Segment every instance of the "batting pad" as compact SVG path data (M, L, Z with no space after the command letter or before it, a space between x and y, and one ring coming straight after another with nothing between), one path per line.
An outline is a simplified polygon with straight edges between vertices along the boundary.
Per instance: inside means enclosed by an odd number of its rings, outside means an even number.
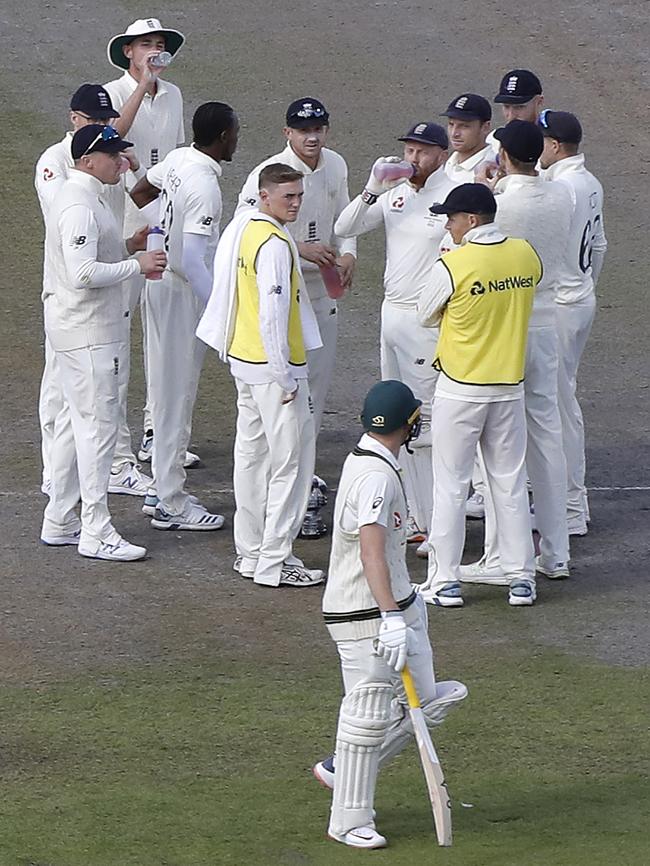
M351 829L370 824L373 818L373 804L380 749L390 722L390 704L393 691L391 685L379 683L361 683L351 690L343 699L340 710L336 746L336 770L329 830L331 835L341 838Z
M410 740L414 733L408 709L403 700L396 699L392 702L391 722L380 751L379 762L381 768L400 753ZM441 724L451 709L468 696L468 691L465 685L457 681L443 681L436 684L436 698L421 705L421 709L428 728L433 728ZM338 756L337 758L337 773L338 771Z

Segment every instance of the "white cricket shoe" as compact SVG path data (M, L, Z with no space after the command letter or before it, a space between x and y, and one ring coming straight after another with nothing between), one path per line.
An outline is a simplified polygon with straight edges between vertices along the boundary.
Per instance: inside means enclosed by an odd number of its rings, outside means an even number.
M549 562L545 561L542 555L538 555L535 560L535 565L536 571L551 579L563 579L569 577L569 571L568 562L563 561Z
M116 543L112 544L96 540L79 543L78 550L79 554L85 557L111 561L135 561L144 559L147 553L146 548L129 543L121 537Z
M465 510L466 518L478 520L485 518L485 510L484 497L475 491L466 501L465 506Z
M533 605L536 599L536 588L531 582L523 579L514 581L510 584L508 602L510 606L529 606Z
M81 529L79 529L67 532L55 534L41 534L41 542L48 546L55 546L78 545L80 539Z
M498 585L509 586L511 578L507 577L499 567L487 567L485 558L473 563L460 566L459 570L461 583L475 584Z
M138 452L138 458L142 463L150 462L152 458L153 443L154 435L153 430L146 430L143 434ZM192 468L200 463L200 456L190 451L186 451L184 462L183 464L184 468Z
M427 604L442 607L461 607L465 604L462 597L460 584L456 582L449 582L437 590L427 589L420 590L419 593Z
M334 756L330 754L330 756L312 766L312 772L314 776L321 785L329 790L333 790L335 777Z
M179 514L169 514L159 506L155 510L154 517L151 521L151 526L156 529L165 530L211 531L221 529L224 524L224 516L208 512L203 506L197 503L191 503Z
M150 477L142 473L136 464L127 463L117 472L111 471L109 481L108 492L112 494L123 494L142 497L146 496L147 492L153 481Z
M342 836L336 835L328 831L328 836L334 840L355 848L374 849L379 848L383 848L387 846L387 839L380 834L372 826L365 826L352 829Z
M426 540L427 535L426 531L421 529L412 515L409 515L407 522L407 544L415 543L420 544Z
M309 569L300 565L290 564L285 562L282 568L279 586L306 587L321 584L324 580L324 572L319 569Z

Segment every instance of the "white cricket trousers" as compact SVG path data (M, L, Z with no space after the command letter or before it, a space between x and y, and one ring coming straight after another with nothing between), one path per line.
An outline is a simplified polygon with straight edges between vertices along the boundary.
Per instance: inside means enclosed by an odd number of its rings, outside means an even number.
M71 530L78 524L75 509L81 496L81 542L102 541L114 545L120 538L112 524L107 502L109 478L116 439L119 416L119 386L120 342L56 353L56 365L59 372L64 401L56 418L50 456L51 487L50 498L44 514L43 535L52 535Z
M421 413L422 425L421 434L411 445L414 454L403 453L401 460L410 513L421 530L427 531L431 525L433 480L431 466L431 445L433 432L431 420L431 404L434 396L438 373L433 367L439 333L437 329L423 328L417 323L417 312L415 307L399 307L384 299L381 311L381 331L380 354L382 379L396 379L410 387L416 398L422 401Z
M336 835L343 835L351 829L371 823L373 819L372 805L378 769L402 750L411 738L404 735L405 722L408 723L408 704L400 675L374 652L374 637L358 640L337 641L336 646L339 654L345 695L361 689L367 684L385 684L390 686L393 693L383 746L377 749L373 760L368 762L367 749L358 746L346 749L341 742L341 719L337 745L335 782L330 819L330 831ZM420 617L408 630L408 664L421 704L425 705L436 698L436 690L432 651L427 630L427 614L425 602L418 596L415 602L420 611Z
M576 395L578 367L594 320L596 309L596 298L594 293L575 303L555 305L560 351L558 392L564 450L567 464L567 519L589 520L588 500L585 484L585 439L583 415Z
M51 478L50 459L56 419L64 404L64 399L57 357L46 335L45 340L45 363L41 383L38 408L41 431L41 450L43 467L42 478L45 483ZM132 449L131 436L127 419L127 408L130 367L130 337L127 324L125 328L125 342L120 346L119 395L120 415L115 450L111 467L116 473L125 463L135 463L136 459Z
M186 472L183 465L191 434L192 416L206 345L195 337L195 332L204 307L187 281L169 271L165 271L160 281L146 281L143 297L143 311L146 317L148 386L154 433L152 469L156 493L164 510L172 515L181 513L190 500L185 490Z
M540 535L540 552L547 562L569 562L569 545L567 521L567 478L558 397L559 342L556 327L537 327L529 329L527 347L524 388L527 435L526 466L531 486L535 512L536 527ZM494 506L490 499L490 490L485 490L485 556L488 567L500 567L500 551L494 519Z
M318 325L323 346L308 352L307 356L309 375L309 387L312 403L315 434L317 438L321 427L327 396L331 383L335 367L338 326L337 301L328 297L324 297L311 301Z
M291 556L293 543L304 519L314 471L315 455L315 437L307 379L300 379L296 399L286 404L281 403L284 393L277 383L250 385L235 378L238 394L237 406L238 411L234 449L234 492L236 508L234 519L234 540L237 553L243 557L241 572L254 572L255 583L271 586L279 586L283 562Z
M148 341L147 330L146 296L145 287L147 282L142 274L137 274L124 282L129 312L132 320L136 308L140 306L140 317L142 333L142 344L143 364L146 396L143 411L143 431L153 430L153 425L147 361L148 354L147 345Z
M534 584L534 557L526 485L526 427L523 397L499 402L474 403L437 396L433 401L432 424L436 432L432 448L434 489L432 526L429 536L430 551L426 587L437 591L446 584L459 581L459 569L465 541L465 508L477 447L480 446L485 468L485 484L494 504L494 522L502 570L511 580L524 579Z

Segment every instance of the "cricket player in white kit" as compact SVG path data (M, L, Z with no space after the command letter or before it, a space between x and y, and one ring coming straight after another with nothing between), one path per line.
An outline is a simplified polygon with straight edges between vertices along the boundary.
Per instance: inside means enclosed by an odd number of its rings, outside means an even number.
M177 29L163 28L158 18L138 19L128 26L125 32L115 36L108 42L107 53L110 64L123 71L123 76L105 84L115 106L129 124L129 137L134 143L140 164L148 169L160 162L174 149L182 145L185 140L182 93L177 86L163 78L167 68L154 65L156 57L165 51L175 57L184 43L184 36ZM153 430L149 397L144 412L144 433L138 454L139 459L144 462L151 461L153 442ZM126 198L124 231L128 234L144 221L128 194ZM129 284L131 313L141 300L145 279L135 277ZM189 453L184 464L189 467L199 462L198 456ZM146 362L146 321L143 313L143 347ZM138 178L128 176L128 189L134 186Z
M238 212L223 234L216 252L213 290L196 335L228 361L238 390L238 411L234 455L234 490L236 506L234 521L235 571L261 585L307 587L323 581L323 571L307 569L291 550L305 514L314 469L315 435L308 388L307 351L320 347L318 328L301 275L298 249L283 225L296 220L303 192L301 172L278 162L265 167L259 175L260 208Z
M607 247L603 218L603 192L601 184L585 167L585 155L578 150L583 136L579 119L569 112L544 110L537 121L544 136L544 149L541 159L545 179L565 183L570 191L573 206L568 244L568 253L559 276L559 286L556 296L556 308L560 353L558 393L565 455L567 463L567 518L569 535L584 535L588 532L589 511L585 479L585 456L584 423L576 392L578 368L592 325L596 310L595 291Z
M259 206L258 180L261 169L270 164L279 162L289 165L303 174L304 194L297 220L286 227L295 241L301 257L301 265L306 287L317 320L323 346L308 354L309 386L313 406L315 431L318 437L335 364L338 327L338 307L336 299L328 295L322 273L323 268L337 268L343 289L350 288L356 262L356 238L338 238L334 231L335 221L349 202L347 163L339 154L325 146L329 130L330 116L322 102L311 96L292 101L287 110L284 132L287 142L285 149L266 159L250 173L239 195L238 209ZM322 518L307 514L302 535L314 538L326 533ZM326 485L318 476L314 476L311 495L315 511Z
M493 148L486 141L491 126L492 110L488 100L478 94L464 93L453 99L443 114L447 119L447 132L452 152L445 165L445 172L456 185L475 182L476 172L484 162L492 162L494 158Z
M543 150L543 137L537 125L526 121L514 120L494 133L501 145L500 164L506 174L495 186L497 205L496 225L505 235L527 239L541 258L544 272L536 291L529 328L526 358L525 397L528 438L526 464L532 490L536 527L540 534L540 554L536 562L537 570L551 578L569 577L569 543L566 517L567 485L558 394L559 347L556 308L556 298L561 270L566 257L572 206L569 193L564 185L544 181L534 169ZM485 555L479 562L461 568L462 580L469 582L505 583L508 579L500 566L494 515L486 490Z
M124 541L113 527L107 505L109 478L119 420L119 365L124 326L123 281L137 272L162 272L166 262L165 252L143 253L138 260L126 258L146 245L146 228L124 242L112 211L103 198L104 186L119 183L122 151L129 146L111 126L87 125L76 132L70 145L75 164L49 213L46 234L46 284L43 291L46 335L55 354L65 402L56 419L51 454L51 492L41 531L41 541L54 546L78 544L79 553L90 558L124 561L144 558L146 549ZM81 522L74 511L81 496Z
M109 95L100 84L83 84L72 96L70 107L70 120L72 128L60 141L46 149L37 162L35 173L35 185L45 224L50 210L56 202L62 186L74 165L71 149L71 143L75 131L89 124L107 125L111 120L118 125L120 120L119 113L114 109ZM129 309L125 303L124 342L120 356L120 421L108 492L144 496L152 480L141 473L133 453L127 418L127 401L130 361L129 344ZM39 415L41 426L43 470L42 489L46 494L49 490L49 454L54 433L54 423L63 403L63 394L54 351L45 339L45 363L39 398ZM103 199L112 209L119 225L123 223L124 179L122 174L119 184L105 187ZM138 175L141 170L133 147L123 152L134 174ZM125 134L124 129L118 129L119 134Z
M435 213L448 213L447 227L459 248L446 253L436 262L418 305L418 317L423 326L441 326L435 365L440 370L431 419L437 434L433 440L434 502L427 581L419 590L427 602L444 608L464 605L459 581L465 534L465 506L477 448L482 452L486 499L494 503L495 525L505 583L509 586L508 603L513 606L532 605L536 597L533 551L525 476L526 436L523 381L528 327L535 291L542 274L541 260L528 241L506 237L493 222L498 208L493 193L482 184L465 184L453 189L444 203L432 205Z
M345 462L337 489L328 580L323 599L323 617L339 653L345 695L340 706L335 753L312 768L317 780L333 790L328 836L335 840L356 848L381 848L388 842L375 828L373 804L378 768L401 752L413 734L400 673L407 659L428 726L439 726L450 709L468 694L464 684L454 681L435 683L431 644L428 637L426 607L411 584L405 560L406 544L407 504L398 459L401 446L416 440L420 425L420 403L405 384L390 379L376 384L366 396L361 421L366 432Z
M174 150L161 162L150 168L132 191L133 200L143 207L160 195L159 224L164 233L164 243L168 256L168 266L160 282L148 280L145 287L145 303L150 399L156 437L152 463L155 491L145 502L146 514L154 510L152 527L163 530L217 530L224 524L223 516L209 512L185 492L186 473L184 463L191 430L192 416L206 345L195 336L197 326L212 290L214 257L219 237L222 203L219 181L222 161L231 161L237 145L239 123L233 108L221 102L208 102L198 107L193 117L193 145Z
M404 459L405 482L411 518L410 540L423 542L430 523L432 504L431 443L430 406L438 373L432 366L437 340L437 331L420 327L417 321L416 307L445 234L444 219L429 212L430 205L437 200L443 200L455 184L446 175L444 166L447 155L448 142L445 130L437 124L424 122L415 125L399 140L404 142L404 159L412 164L415 169L411 179L381 182L374 176L376 167L395 158L380 158L374 164L363 193L352 201L337 220L335 230L340 236L354 237L384 225L386 240L386 262L384 274L384 298L381 314L381 373L383 378L399 380L407 384L422 403L422 432L412 454Z

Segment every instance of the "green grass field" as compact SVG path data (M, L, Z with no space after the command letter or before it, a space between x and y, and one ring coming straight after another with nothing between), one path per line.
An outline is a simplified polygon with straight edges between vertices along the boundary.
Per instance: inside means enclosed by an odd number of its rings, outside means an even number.
M2 803L1 866L150 866L348 864L367 858L389 864L443 863L453 866L640 866L647 863L648 799L647 710L650 700L647 674L580 662L553 652L521 647L465 659L462 676L470 685L470 699L438 730L436 738L454 802L454 848L438 849L415 750L412 746L380 777L377 798L378 826L391 840L386 852L355 852L324 839L330 796L310 777L309 764L329 751L337 708L338 676L335 666L310 659L299 668L273 664L261 675L240 664L225 672L219 664L149 668L43 687L2 688Z

